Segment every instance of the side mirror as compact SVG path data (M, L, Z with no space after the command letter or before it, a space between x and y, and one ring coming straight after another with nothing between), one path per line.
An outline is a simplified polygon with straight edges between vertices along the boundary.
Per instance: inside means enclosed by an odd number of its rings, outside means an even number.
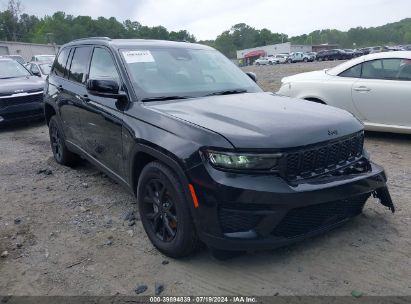
M32 74L35 76L41 77L41 75L39 71L32 71Z
M255 82L257 82L257 77L255 73L251 72L246 72L247 75Z
M120 93L120 88L118 83L116 80L112 79L88 79L86 87L88 92L93 95L102 97L113 98L119 98L125 96L125 94L121 92Z

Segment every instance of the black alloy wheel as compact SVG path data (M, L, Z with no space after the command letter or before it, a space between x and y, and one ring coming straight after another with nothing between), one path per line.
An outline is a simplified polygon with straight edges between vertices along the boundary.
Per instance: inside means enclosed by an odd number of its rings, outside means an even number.
M56 124L51 124L50 127L50 141L54 158L58 161L56 162L61 162L63 155L63 145L61 135L59 130Z
M50 142L54 158L60 164L68 166L73 166L77 164L80 159L78 155L68 150L65 143L64 134L61 126L57 117L58 116L52 116L49 122L49 132Z
M143 226L152 244L165 254L175 258L187 256L194 252L199 243L189 206L194 204L187 197L181 182L173 170L167 166L157 161L153 161L145 166L140 175L137 187L138 212L139 212Z
M152 229L158 239L164 242L171 242L175 237L177 232L178 220L174 203L175 197L173 197L173 193L168 189L166 184L160 179L152 179L145 185L143 201L145 205L142 211L145 218L147 218L150 223Z

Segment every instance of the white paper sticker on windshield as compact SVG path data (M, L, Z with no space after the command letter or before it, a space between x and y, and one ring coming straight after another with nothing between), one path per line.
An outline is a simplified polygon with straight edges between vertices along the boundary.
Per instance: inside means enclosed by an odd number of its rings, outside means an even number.
M123 51L123 55L127 63L134 63L149 62L153 62L155 61L153 56L152 55L149 50L139 50L137 51Z

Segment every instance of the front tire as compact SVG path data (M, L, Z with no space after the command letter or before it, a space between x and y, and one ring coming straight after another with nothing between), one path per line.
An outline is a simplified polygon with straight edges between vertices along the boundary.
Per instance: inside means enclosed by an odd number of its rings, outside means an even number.
M56 115L51 117L49 124L49 132L50 142L54 158L56 162L62 165L69 166L73 166L77 163L79 159L78 155L68 150L65 143L64 135L62 127Z
M166 255L175 258L183 257L192 254L197 246L198 240L193 221L191 216L187 199L183 187L175 173L168 167L159 162L155 161L146 165L142 171L139 180L137 190L138 206L139 212L143 226L152 244L160 251Z

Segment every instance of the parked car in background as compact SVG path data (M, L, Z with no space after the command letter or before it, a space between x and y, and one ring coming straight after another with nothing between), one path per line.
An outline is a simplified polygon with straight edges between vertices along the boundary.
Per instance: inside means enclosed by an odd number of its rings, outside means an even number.
M359 57L365 55L363 51L360 49L354 49L353 52L354 57Z
M356 57L355 51L352 49L344 49L342 50L346 53L347 57L345 58L350 59L351 59L355 57Z
M277 63L275 58L273 57L275 56L264 56L266 57L261 57L257 59L254 63L256 65L271 65Z
M311 62L315 61L316 57L316 53L314 52L306 52L305 54L304 52L304 57L303 61L307 62Z
M27 64L27 68L33 75L41 77L44 79L49 75L51 69L52 63L50 62L30 62Z
M362 124L348 112L335 108L282 97L263 91L255 82L255 75L245 73L219 52L205 45L178 42L146 40L112 40L108 38L90 38L71 42L63 46L46 81L45 94L45 110L53 156L61 165L73 165L80 154L136 195L141 222L152 244L165 254L174 257L186 256L194 251L201 240L215 252L222 250L244 251L278 247L333 229L361 212L366 201L372 194L380 198L382 203L394 212L394 207L389 194L383 168L371 162L363 146L364 137Z
M288 55L289 54L276 54L278 55L274 55L272 58L273 63L277 64L286 63L287 63Z
M303 62L303 61L307 62L308 61L310 56L305 54L302 52L293 52L289 54L287 61L289 63Z
M31 58L31 62L54 62L56 56L54 55L35 55Z
M338 60L344 60L349 59L351 58L350 54L348 54L344 51L340 49L333 49L331 50L324 50L317 53L316 58L319 61Z
M8 58L12 59L16 61L25 67L26 63L23 57L19 55L1 55L0 57L4 58Z
M44 118L43 105L43 95L44 81L38 77L31 75L27 69L19 63L12 59L6 58L0 58L0 125L17 121L25 121Z
M411 51L397 51L372 54L360 57L344 63L332 69L299 74L282 79L282 85L278 93L282 95L304 99L337 107L344 109L352 113L364 123L366 130L406 133L411 133Z

